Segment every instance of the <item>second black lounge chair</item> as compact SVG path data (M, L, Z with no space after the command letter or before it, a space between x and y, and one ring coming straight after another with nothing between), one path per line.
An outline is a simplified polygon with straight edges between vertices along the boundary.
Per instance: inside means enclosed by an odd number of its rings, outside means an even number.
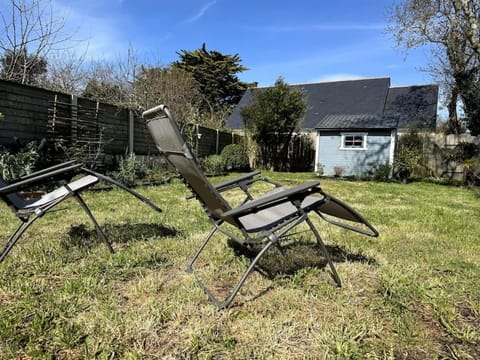
M156 211L162 211L148 199L117 181L109 177L86 168L80 163L74 161L71 161L47 168L20 178L10 184L0 176L0 196L16 214L20 221L19 225L6 241L0 254L0 262L2 262L22 235L36 220L44 215L52 209L58 204L71 197L73 197L79 203L93 223L98 234L108 247L109 251L113 253L113 249L110 242L80 194L81 192L97 183L101 180L116 185L141 200ZM42 185L54 179L68 179L79 173L83 173L83 176L71 182L65 184L57 188L53 191L43 195L39 198L30 199L26 199L18 192L36 185Z
M263 246L227 297L222 301L218 300L196 275L197 281L214 304L219 308L228 307L261 257L271 246L276 245L294 228L305 222L314 235L319 246L329 265L333 278L338 286L342 285L330 256L317 230L309 217L309 213L315 213L325 220L338 226L370 236L378 236L376 229L354 210L339 200L323 192L316 180L289 189L278 186L261 197L254 199L248 190L251 184L259 180L264 180L257 171L215 186L210 183L202 172L171 114L166 106L160 105L144 112L143 116L157 148L176 169L186 185L200 202L213 226L213 227L188 264L187 270L193 273L193 265L211 238L217 231L242 244L264 244ZM240 206L232 208L220 192L236 187L242 189L246 195L246 199ZM226 223L239 230L241 237L230 231Z

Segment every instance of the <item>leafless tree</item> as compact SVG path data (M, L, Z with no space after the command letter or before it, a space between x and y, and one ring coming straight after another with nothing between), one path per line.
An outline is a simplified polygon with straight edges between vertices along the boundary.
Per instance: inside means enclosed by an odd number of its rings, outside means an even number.
M79 96L85 88L89 73L85 63L86 50L82 55L77 51L66 49L62 52L51 56L48 60L48 69L47 73L41 76L38 81L41 87L51 90Z
M197 123L201 122L198 108L199 109L202 98L198 85L190 74L176 67L150 67L142 66L136 78L135 85L135 98L136 106L140 109L145 109L158 104L166 104L170 106L178 119L183 122L192 122Z
M45 73L48 59L50 55L58 51L63 51L69 43L72 37L64 33L65 25L65 18L61 16L56 16L53 11L51 1L47 0L10 0L10 13L0 13L0 23L1 31L0 35L1 67L1 78L27 84L35 82L37 76Z

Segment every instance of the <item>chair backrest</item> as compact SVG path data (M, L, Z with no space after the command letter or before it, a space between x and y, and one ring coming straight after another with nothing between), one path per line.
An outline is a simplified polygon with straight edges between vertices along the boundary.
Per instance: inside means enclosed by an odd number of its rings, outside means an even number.
M25 203L25 201L22 197L15 193L10 193L12 194L4 195L0 195L0 198L4 200L8 205L10 207L15 211L16 211L21 208L22 208ZM7 186L9 184L4 178L0 176L0 188Z
M214 220L220 220L220 214L231 209L227 202L213 186L209 182L200 168L193 154L180 131L177 123L165 105L160 105L149 110L145 111L142 115L146 122L147 127L153 139L158 150L176 169L187 185L197 197L202 204L209 215ZM233 220L226 219L236 225Z

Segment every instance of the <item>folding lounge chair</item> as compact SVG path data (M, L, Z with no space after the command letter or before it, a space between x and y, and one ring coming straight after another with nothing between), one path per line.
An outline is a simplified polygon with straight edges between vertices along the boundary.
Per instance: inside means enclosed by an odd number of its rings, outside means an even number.
M113 179L83 167L82 164L72 161L64 163L41 170L18 179L10 184L0 176L0 198L4 200L15 213L20 222L17 228L10 236L4 245L0 257L0 262L2 262L23 233L28 229L33 222L44 215L58 204L70 197L74 197L94 224L96 230L98 234L108 247L109 251L113 253L113 249L107 237L101 229L95 218L80 194L82 191L95 184L100 180L111 183L125 190L157 211L162 210L145 197ZM84 173L85 175L75 181L65 184L50 192L36 199L25 199L18 192L34 185L44 184L53 180L64 179L69 179L79 173Z
M247 189L256 181L266 180L256 171L214 186L205 177L183 137L176 122L166 106L160 105L146 111L142 115L152 136L157 148L176 169L186 185L200 202L213 225L212 229L193 256L187 267L187 271L193 272L199 284L213 303L219 308L228 307L263 254L273 245L279 246L279 241L287 236L291 230L302 223L306 223L313 233L322 252L328 263L337 287L342 285L330 256L318 232L309 218L309 213L314 212L323 219L338 226L370 236L378 236L376 229L354 210L339 200L323 192L317 181L308 182L302 185L289 189L276 185L274 189L255 200ZM244 245L265 244L258 253L225 300L219 301L193 271L193 265L211 238L217 231ZM232 208L221 194L221 192L235 187L242 189L246 195L245 201L239 206ZM231 232L225 224L229 224L240 231L242 238Z

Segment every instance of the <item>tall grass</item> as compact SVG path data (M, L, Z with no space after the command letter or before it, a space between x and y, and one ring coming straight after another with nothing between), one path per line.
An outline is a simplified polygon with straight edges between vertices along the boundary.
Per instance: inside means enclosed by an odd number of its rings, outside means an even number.
M316 221L332 254L343 283L342 289L330 285L324 262L307 233L299 235L297 241L286 244L286 257L273 250L261 263L263 271L251 274L231 308L218 312L184 269L188 259L210 229L206 216L195 200L185 200L188 191L179 183L138 189L164 209L163 214L155 213L121 191L87 192L84 197L114 243L115 254L111 255L96 236L92 226L74 201L67 202L63 210L49 214L32 226L0 267L0 358L58 358L63 359L106 358L339 358L431 359L441 358L480 359L480 241L480 198L471 190L425 183L399 184L322 180L323 190L344 200L362 213L382 233L379 238L368 238ZM219 236L204 252L202 276L221 294L245 268L248 259ZM0 237L5 239L15 226L14 216L5 205L0 206ZM311 174L268 173L276 180L290 186L313 178ZM234 203L241 200L240 193L228 194Z

